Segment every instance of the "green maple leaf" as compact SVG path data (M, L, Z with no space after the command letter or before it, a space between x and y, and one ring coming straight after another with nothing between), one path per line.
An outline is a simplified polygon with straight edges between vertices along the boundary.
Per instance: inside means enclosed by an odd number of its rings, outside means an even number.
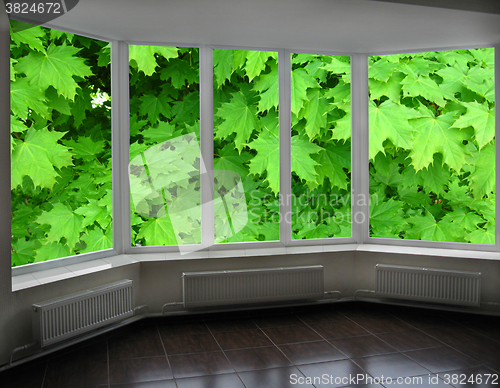
M18 241L12 243L12 248L13 250L11 256L12 266L19 266L35 262L34 261L34 257L38 249L37 242L33 240L29 240L27 241L23 239L19 239Z
M68 247L69 246L56 242L47 243L43 244L40 248L36 250L36 253L34 262L40 262L70 256L72 253Z
M214 75L215 81L219 88L230 78L233 71L233 67L232 63L233 59L233 50L214 49L213 52L213 57Z
M410 121L415 130L413 142L413 147L411 147L410 157L413 165L417 171L428 166L433 160L433 154L440 153L443 157L443 162L456 171L459 172L466 161L467 149L462 142L465 140L464 133L458 129L452 127L455 120L455 112L449 112L436 117L428 110L426 115Z
M464 114L453 123L453 127L458 128L466 128L470 126L474 128L475 138L480 149L493 140L495 135L495 118L494 109L490 109L485 105L475 102L462 104L467 108L467 112Z
M161 121L155 126L149 126L144 130L141 133L148 144L158 144L168 140L168 139L172 138L175 130L175 126L167 122Z
M388 99L377 107L374 103L370 103L369 110L369 134L370 138L369 145L369 158L373 160L377 153L380 152L386 153L382 144L388 139L397 147L408 149L412 149L412 133L413 129L407 120L420 116L417 112L403 105L397 104Z
M11 39L18 47L24 44L28 46L32 49L36 50L40 52L44 52L45 48L42 39L46 36L46 32L40 27L25 23L19 21L11 20L11 33L10 35Z
M80 233L83 231L82 224L83 217L75 213L69 208L61 203L56 203L51 210L43 212L36 220L37 223L50 225L50 230L47 235L47 242L60 242L62 238L65 238L69 248L73 249L76 244L80 239Z
M81 239L86 243L86 248L81 251L82 253L89 252L94 252L103 250L113 248L113 235L111 227L104 233L102 229L98 228L97 229L91 230L84 234Z
M291 109L292 113L298 116L299 112L303 108L304 103L307 99L307 90L310 88L321 88L315 79L315 78L308 74L306 70L301 68L291 71Z
M247 76L250 82L256 77L259 76L265 69L268 58L274 53L263 51L243 51L246 55L246 62L244 68L245 73ZM276 55L276 53L273 54Z
M273 107L277 109L279 104L279 87L278 70L278 66L273 63L271 65L271 72L267 74L262 74L256 82L254 88L254 90L258 91L260 99L258 102L258 108L260 112L264 112L269 110Z
M88 203L76 209L73 213L83 216L82 227L85 228L90 225L97 221L101 227L105 228L108 225L111 218L109 213L107 211L106 207L100 206L98 200L94 199L89 199Z
M175 234L170 218L167 216L164 217L152 218L148 220L142 224L136 239L144 238L148 246L171 245L178 245L178 240Z
M304 117L306 120L305 131L308 136L311 140L318 136L322 132L320 131L326 127L326 120L327 116L326 113L328 104L326 100L322 96L322 92L318 89L313 89L308 91L307 95L308 99L304 105Z
M486 229L482 228L475 230L467 236L471 243L484 244L495 244L495 223L486 223Z
M332 124L335 126L331 128L332 134L332 139L337 140L351 140L351 107L350 103L343 103L337 104L334 105L343 108L340 110L346 114L340 118L335 120L331 122L329 120L328 124Z
M336 103L344 102L345 103L349 103L351 99L351 84L347 83L340 79L338 84L334 87L327 90L324 95L324 98L329 99L333 98Z
M427 212L423 215L416 215L409 218L408 222L413 225L409 231L416 234L417 239L431 241L454 241L455 237L453 233L455 225L450 222L437 222L430 212Z
M319 164L310 156L320 152L323 148L313 143L312 143L306 138L297 135L292 137L291 142L291 170L296 173L301 180L305 180L307 185L312 189L322 182L318 182L318 175L314 167Z
M76 141L71 139L64 142L65 145L72 150L75 158L80 158L86 160L91 160L96 158L96 156L103 152L105 144L103 140L96 141L91 139L90 137L82 136Z
M30 177L36 187L47 188L51 189L56 181L58 174L55 168L61 168L67 166L72 165L72 155L68 148L56 142L65 134L61 132L49 131L45 128L38 130L30 128L27 133L24 141L17 141L12 154L12 172L11 187L14 188L22 184L23 178L26 175Z
M416 73L407 69L407 75L401 82L404 95L415 97L421 96L432 102L434 102L442 108L446 105L445 97L450 100L455 100L453 93L448 93L443 89L432 79L429 76Z
M401 99L401 92L402 88L401 81L405 78L405 74L401 72L395 72L387 82L385 82L370 78L369 81L369 88L370 96L372 100L378 99L383 96L387 96L391 100L396 103L399 103Z
M440 195L444 195L446 191L446 187L449 182L450 176L450 171L442 162L442 157L437 153L434 158L434 162L425 168L422 169L417 172L416 177L417 181L424 187L436 194Z
M474 231L478 229L478 224L484 223L484 220L478 215L472 212L467 211L465 207L454 207L452 212L446 214L441 220L451 222L469 231Z
M247 162L252 159L252 155L249 153L244 151L240 153L237 152L231 144L227 144L220 150L215 152L219 154L214 159L214 170L228 170L233 171L239 174L243 179L248 173L248 169L246 166Z
M403 219L402 214L403 203L391 198L387 201L379 202L377 197L372 195L369 202L369 218L370 224L376 231L393 230L403 230L406 225L406 221Z
M75 127L79 127L87 117L86 112L88 111L92 111L93 107L91 102L90 89L78 89L77 94L71 108L71 113L74 119L74 123Z
M140 106L139 111L142 116L147 115L149 121L153 124L157 123L160 119L160 114L167 118L171 118L171 108L168 102L172 101L166 92L161 92L158 96L148 93L139 98L141 102Z
M347 186L349 179L344 169L350 170L351 160L351 147L349 143L336 142L335 144L327 144L314 158L317 162L316 170L319 176L317 181L321 184L325 178L328 178L332 186L338 187L342 189L347 189Z
M73 77L86 77L92 75L90 67L86 65L84 59L76 56L81 49L64 44L58 47L52 43L48 48L46 53L30 52L26 57L20 58L16 67L16 71L26 74L29 84L39 86L42 90L46 90L49 86L53 86L61 96L73 101L76 94L76 90L79 86Z
M11 110L16 116L22 119L26 119L29 114L29 110L32 110L44 118L50 118L50 114L46 102L46 98L43 92L38 86L29 84L26 78L16 79L16 81L11 83L10 91L11 101Z
M160 79L167 82L170 78L170 81L173 86L178 89L182 89L186 87L186 81L188 85L190 84L199 83L199 71L187 62L179 59L175 59L169 63L166 67L161 70L160 75Z
M398 65L395 64L382 59L370 65L369 70L369 77L382 82L387 83L391 77L392 74Z
M321 67L321 69L323 69L329 72L336 74L350 74L351 67L349 62L345 62L333 56L330 57L331 61L329 63ZM348 57L344 57L346 58L351 59Z
M71 115L71 109L69 105L67 100L62 96L57 94L57 91L53 87L49 87L46 91L45 94L47 98L47 106L50 108L68 116Z
M223 103L217 111L216 116L221 118L224 120L221 124L217 126L215 133L217 138L225 139L234 132L236 134L234 141L237 150L241 152L246 143L250 138L253 131L258 129L257 110L254 106L250 105L246 98L242 92L237 92L232 95L231 101L227 103Z
M321 224L318 225L314 224L309 224L301 228L298 233L297 237L300 239L311 239L328 238L336 234L341 232L340 226L333 222L329 225Z
M151 76L155 71L155 69L158 65L156 58L156 54L163 57L167 59L178 58L178 48L174 47L156 46L129 45L129 56L130 60L134 60L136 62L138 70L143 72L147 76Z
M488 144L481 150L473 153L468 159L470 164L474 166L474 170L471 174L469 178L471 182L471 190L475 198L481 198L485 195L489 195L494 190L495 184L495 146L492 144Z

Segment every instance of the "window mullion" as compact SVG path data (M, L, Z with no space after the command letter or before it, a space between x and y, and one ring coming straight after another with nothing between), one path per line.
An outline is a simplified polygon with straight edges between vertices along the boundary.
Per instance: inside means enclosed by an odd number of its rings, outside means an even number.
M364 243L368 237L369 225L369 176L368 129L369 131L368 98L369 93L368 86L368 56L365 54L353 54L351 64L351 107L352 111L351 120L351 134L352 142L351 165L352 182L351 191L351 212L352 220L351 227L352 235L359 244Z
M113 201L113 247L119 254L127 252L130 248L131 235L130 190L128 173L130 156L129 149L129 104L129 51L127 42L117 41L111 43L111 98L112 110L111 114L112 120L112 179Z
M214 211L213 202L214 198L213 179L214 162L213 139L214 122L213 117L214 112L213 103L213 51L211 47L203 45L200 49L200 137L201 159L200 169L201 179L201 242L203 248L211 247L214 243Z
M291 224L292 220L291 205L291 67L290 52L281 49L278 54L279 82L279 150L280 160L279 164L280 174L280 204L280 240L286 247L291 243Z

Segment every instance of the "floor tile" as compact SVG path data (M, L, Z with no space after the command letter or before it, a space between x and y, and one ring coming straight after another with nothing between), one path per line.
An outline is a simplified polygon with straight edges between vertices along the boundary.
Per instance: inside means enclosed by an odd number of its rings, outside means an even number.
M418 330L407 330L403 331L399 331L377 334L377 337L388 343L395 348L400 351L404 351L415 350L434 347L442 346L444 344L437 340Z
M373 335L369 335L367 336L363 336L346 338L329 340L330 343L350 358L361 357L398 352L395 348L386 343Z
M423 375L429 373L429 371L412 360L402 354L397 353L395 354L380 355L354 359L352 360L373 377L379 377L383 376L393 378L402 377Z
M340 324L336 322L324 322L317 324L309 324L310 327L324 338L329 339L343 338L357 336L366 335L370 334L369 332L357 324L351 321L346 318L346 321Z
M271 341L259 330L241 330L241 331L214 333L215 338L223 350L246 348L257 347L269 346L273 345Z
M446 344L451 346L460 344L464 342L471 341L479 341L484 340L485 337L478 333L463 326L454 324L447 325L435 326L422 329L422 331L431 336L438 339Z
M305 377L296 367L288 367L286 368L277 368L254 371L238 373L240 377L247 388L273 388L314 387L310 384L306 384L304 381Z
M450 385L445 383L438 375L434 374L424 374L426 375L404 377L397 380L393 380L391 385L386 382L386 386L392 386L420 388L452 388Z
M477 361L455 350L448 347L437 347L439 348L434 348L405 352L404 354L434 373L449 370L471 367L479 364Z
M345 322L347 321L353 323L344 316L340 313L334 310L330 311L321 311L305 313L301 313L297 314L298 318L305 323L310 324L317 324L325 322L329 322L334 321L338 323Z
M345 359L347 355L345 355L326 341L318 341L314 342L309 342L284 345L280 345L279 347L290 360L296 365L312 363L316 363L330 361Z
M125 359L160 356L165 356L165 352L159 339L155 338L145 338L141 340L115 339L109 339L108 350L109 348L109 360L120 359Z
M365 329L372 333L380 333L413 329L410 325L396 317L386 313L378 313L374 312L370 313L364 312L350 312L345 315L350 319L351 319Z
M217 351L221 349L211 334L195 334L197 335L162 336L162 341L168 356L169 355L184 354L191 353L204 352Z
M204 322L188 322L184 323L178 323L170 324L158 325L159 332L162 337L172 335L183 335L206 334L210 334L208 328Z
M285 315L276 315L261 317L256 317L252 319L257 326L261 328L268 328L284 326L297 325L303 325L302 321L294 315L290 314Z
M176 379L177 385L178 388L245 388L243 384L237 374L220 374L222 375L217 375L197 377L191 378L180 379Z
M16 388L20 387L25 388L41 388L47 366L47 362L38 362L35 364L28 363L28 364L18 366L4 372L0 373L0 387L5 388Z
M296 343L310 341L315 341L323 339L315 332L309 327L305 325L296 325L294 326L286 326L275 328L269 328L263 329L264 333L277 345L283 344Z
M228 361L222 352L218 352L196 353L192 354L171 356L168 357L172 368L173 373L175 378L182 378L218 374L233 373L234 369Z
M497 343L485 337L484 339L476 341L463 341L462 343L458 343L452 346L455 349L473 358L486 365L500 367L500 344Z
M250 319L245 319L236 319L218 320L206 321L206 324L212 333L225 332L253 329L258 329L257 325Z
M434 326L445 325L451 324L453 322L448 318L444 317L437 313L440 312L430 313L431 312L419 313L419 309L413 309L417 311L410 312L412 313L406 312L401 313L397 312L391 314L393 315L417 329L423 329Z
M290 361L275 347L262 347L256 348L224 351L227 357L237 372L271 368L283 367L292 365Z
M360 381L359 376L364 375L364 371L351 360L339 360L339 361L302 365L298 366L299 370L306 376L312 379L312 383L316 388L323 387L341 387L351 385L364 384L366 381Z
M103 361L88 361L83 362L77 358L67 358L66 360L58 359L50 360L46 372L43 385L44 388L58 388L62 387L71 388L86 388L86 387L103 385L108 383L108 369L107 362Z
M120 384L141 382L172 379L173 378L170 366L165 356L161 357L153 357L122 360L110 360L109 365L110 384Z
M137 340L141 340L147 338L159 338L158 332L156 324L142 323L144 322L139 321L128 326L121 328L116 331L110 333L109 336L110 339L118 339Z
M111 385L110 388L177 388L177 386L174 380L158 380L156 381L140 382L125 384Z

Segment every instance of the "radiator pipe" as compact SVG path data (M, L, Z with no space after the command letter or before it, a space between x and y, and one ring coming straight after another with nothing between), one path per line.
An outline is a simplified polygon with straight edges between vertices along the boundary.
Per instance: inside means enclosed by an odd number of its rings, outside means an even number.
M355 290L354 296L354 300L356 300L357 294L359 292L374 294L375 294L375 291L373 290L368 290L360 289L356 291Z
M134 314L135 316L135 312L144 308L146 309L146 313L149 309L147 305L140 305L142 306L138 306L134 308Z
M171 303L167 303L162 306L162 316L165 312L164 311L165 307L170 307L180 305L184 305L184 303L182 302L169 302Z
M35 342L22 346L16 348L11 352L9 360L9 367L12 365L13 359L15 353L22 350L26 350L38 344L38 341L35 341Z
M338 299L336 300L340 300L341 298L341 292L339 291L328 291L324 292L324 294L325 296L334 294L338 295Z

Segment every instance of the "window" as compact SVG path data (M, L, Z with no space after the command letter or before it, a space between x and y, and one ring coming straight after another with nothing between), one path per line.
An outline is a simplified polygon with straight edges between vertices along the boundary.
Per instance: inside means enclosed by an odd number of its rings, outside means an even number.
M370 57L369 78L370 99L369 114L370 204L370 237L487 244L495 244L495 193L494 48L481 49L445 51Z
M12 267L112 248L111 130L110 117L110 54L109 43L52 29L33 26L11 20L11 161Z
M214 75L214 211L214 239L216 243L235 242L268 241L279 240L279 190L280 186L279 171L279 122L278 118L279 102L278 52L214 49L213 53Z
M368 124L351 132L351 77L363 84L360 56L353 58L355 71L351 76L351 56L287 52L143 45L129 45L130 160L114 168L128 172L130 187L130 251L190 251L205 248L213 242L217 248L234 243L256 243L254 247L330 244L368 239L372 242L418 244L422 241L475 244L474 250L495 245L495 109L494 48L368 56L369 109ZM24 30L12 21L11 45L12 147L12 266L16 266L112 248L111 130L110 121L110 51L108 43L42 27ZM356 227L351 235L351 195L363 197L369 193L369 220L357 220L368 232ZM360 167L351 168L351 148L359 152L364 141L368 142L369 175L362 181ZM207 169L204 163L215 168L213 186L201 183ZM213 102L200 100L200 90L212 92ZM201 149L213 151L212 160L202 160ZM213 134L201 121L213 119ZM209 198L213 191L213 201L203 205L201 198ZM354 110L364 105L362 101L354 101ZM199 63L213 63L209 68L201 68ZM201 73L214 76L199 79Z
M130 64L130 174L132 246L143 246L195 244L201 244L200 152L199 65L199 49L174 47L131 45L129 49Z
M292 200L292 239L312 239L338 237L351 237L350 197L351 187L350 173L351 157L351 125L350 58L326 55L291 54L291 73L292 87L291 100L292 134L291 142Z

